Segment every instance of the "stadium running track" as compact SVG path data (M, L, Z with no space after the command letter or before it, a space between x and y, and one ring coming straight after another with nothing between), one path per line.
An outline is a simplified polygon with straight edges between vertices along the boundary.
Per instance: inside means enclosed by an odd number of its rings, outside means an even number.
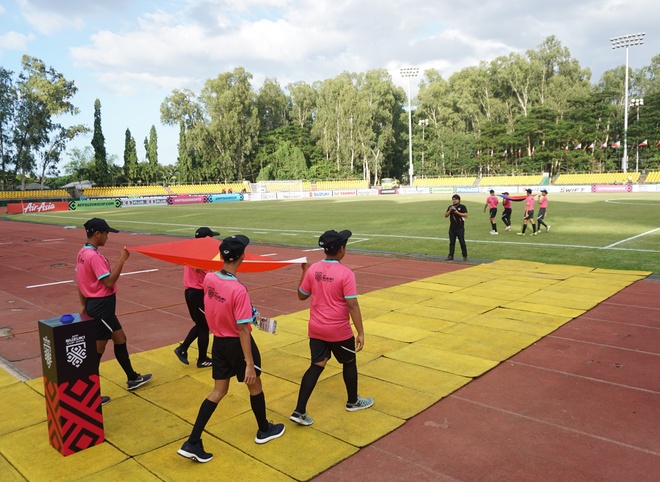
M609 480L650 481L660 479L660 280L653 276L637 281L408 420L403 425L314 478L319 481L458 480L462 481ZM0 324L0 362L6 371L23 379L42 377L37 321L78 310L73 267L76 253L84 241L84 230L0 220L0 302L2 317ZM133 252L125 266L118 293L118 313L128 336L130 353L134 354L178 343L191 325L183 297L181 268ZM441 262L446 247L444 243L436 247L437 258L427 259L368 254L350 248L345 263L356 271L360 294L470 267L478 262ZM295 296L300 269L297 265L266 273L241 275L262 315L275 317L307 308ZM113 264L121 247L172 241L168 236L124 233L112 234L103 252ZM248 249L255 254L277 254L278 260L307 256L311 262L321 258L321 253L254 244ZM107 351L103 361L113 358L111 349ZM198 406L200 400L194 398L189 404ZM207 475L215 473L210 463Z

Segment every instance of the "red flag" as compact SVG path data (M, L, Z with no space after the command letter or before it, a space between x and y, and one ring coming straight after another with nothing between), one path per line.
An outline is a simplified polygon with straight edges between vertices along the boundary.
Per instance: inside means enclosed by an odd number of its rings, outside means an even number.
M569 149L568 145L566 145L566 148L565 146L564 151L568 151Z
M607 142L603 142L600 147L603 149L605 149L609 146L607 146Z
M611 147L614 148L619 148L620 146L620 141L616 141L618 142L612 143Z
M594 143L591 143L590 145L585 148L587 149L594 149Z
M219 248L221 241L212 237L196 238L181 241L148 245L126 248L130 251L138 252L154 258L176 264L212 271L221 270L224 264L219 255ZM239 268L239 272L261 272L275 270L291 264L306 262L306 258L301 258L283 261L277 261L270 257L253 254L246 252L244 261Z
M535 152L535 148L536 147L532 146L531 151L531 155L533 156Z
M580 143L574 147L574 150L580 150L582 148L582 144Z
M655 146L655 147L659 147L660 145L660 141L658 141Z
M517 157L519 157L520 159L521 155L521 149L518 149L517 153Z
M508 149L505 149L502 155L502 157L506 157L507 153L508 153Z
M648 145L648 141L647 139L642 142L638 144L638 147L647 147Z

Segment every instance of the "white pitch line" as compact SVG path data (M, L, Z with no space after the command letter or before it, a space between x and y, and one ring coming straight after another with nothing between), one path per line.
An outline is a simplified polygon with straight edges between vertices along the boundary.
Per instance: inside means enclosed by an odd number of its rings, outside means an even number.
M72 283L76 280L64 280L66 281L61 281L42 284L26 286L27 289L35 288L52 286L62 284ZM147 270L143 270L131 272L123 273L120 276L130 275L137 274L153 272L158 271L158 269L151 269Z
M604 247L606 248L605 249L611 248L619 244L621 244L634 239L650 234L659 230L660 230L660 228L656 228L654 229L640 234L617 242Z
M64 238L54 238L52 239L48 239L40 240L43 242L60 241L64 241Z

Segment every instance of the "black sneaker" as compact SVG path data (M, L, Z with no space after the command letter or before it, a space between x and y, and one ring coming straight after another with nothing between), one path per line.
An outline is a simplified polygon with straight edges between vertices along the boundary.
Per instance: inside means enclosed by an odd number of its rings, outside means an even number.
M281 437L285 431L285 427L284 424L277 424L269 423L268 429L264 432L258 430L256 435L255 442L258 444L263 444L271 440Z
M130 391L134 390L150 381L152 378L152 374L148 374L142 375L138 374L138 376L136 379L127 381L127 389Z
M187 351L183 350L181 346L178 347L173 350L175 354L181 362L187 365L189 364L188 358Z
M202 463L208 462L213 458L213 454L205 452L203 446L201 439L197 444L191 444L190 442L186 441L181 448L176 452L180 455L189 459Z
M101 396L101 404L102 406L105 405L111 401L111 397L107 396Z
M446 258L447 261L451 261L455 259L454 258L453 255L448 255Z
M197 364L197 368L204 368L212 366L212 360L209 358L206 358L202 359L198 359Z

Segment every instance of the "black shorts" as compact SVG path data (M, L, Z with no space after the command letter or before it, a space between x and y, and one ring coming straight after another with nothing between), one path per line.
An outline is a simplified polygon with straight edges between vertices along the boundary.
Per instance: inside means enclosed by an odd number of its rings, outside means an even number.
M116 294L98 298L86 298L85 307L87 314L95 320L96 340L110 340L114 331L122 330L122 327L116 315Z
M489 213L490 211L490 218L495 218L497 215L498 208L490 208Z
M239 337L223 338L214 336L212 348L212 376L214 380L224 380L229 379L235 376L239 382L243 382L245 377L246 364ZM254 339L250 336L253 360L255 365L256 376L260 376L261 370L261 362L260 353Z
M545 218L546 210L548 208L540 208L539 210L539 214L537 219L539 220L543 220Z
M523 219L531 220L534 220L534 210L531 210L527 212L527 216Z
M312 338L309 340L311 359L312 363L318 363L331 358L331 355L334 355L338 362L342 364L350 362L355 359L355 338L352 337L346 340L338 342L330 342L318 339Z

